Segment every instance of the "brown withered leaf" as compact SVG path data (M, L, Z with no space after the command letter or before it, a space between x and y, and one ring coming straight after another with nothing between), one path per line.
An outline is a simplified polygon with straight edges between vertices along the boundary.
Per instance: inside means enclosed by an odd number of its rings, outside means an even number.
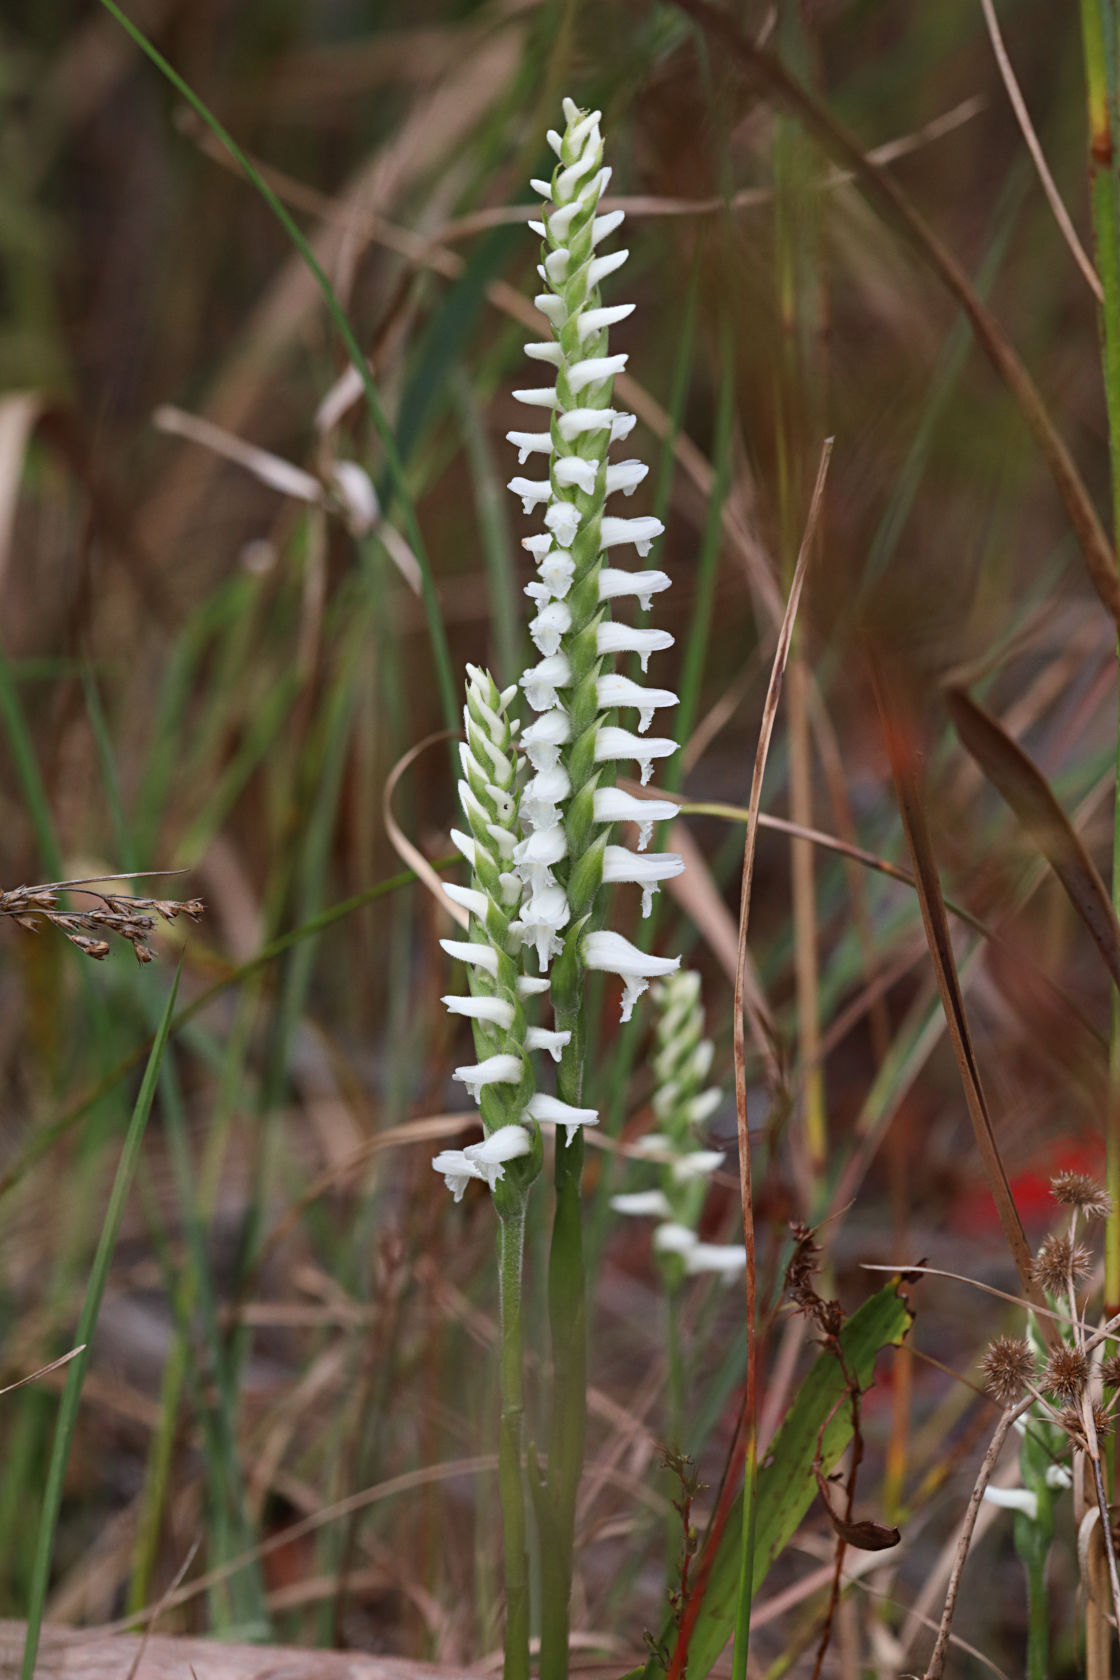
M898 1545L901 1539L900 1529L889 1527L869 1519L849 1522L830 1511L829 1515L835 1534L848 1545L856 1549L874 1552L886 1550Z
M948 686L944 691L947 708L963 745L1008 805L1049 863L1091 936L1116 984L1120 987L1120 928L1105 886L1081 840L1041 772L997 720L976 703L963 688Z

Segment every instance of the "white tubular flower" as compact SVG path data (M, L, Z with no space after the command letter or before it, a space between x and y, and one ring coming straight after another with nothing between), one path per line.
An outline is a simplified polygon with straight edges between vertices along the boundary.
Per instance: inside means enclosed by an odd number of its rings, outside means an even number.
M619 1194L610 1197L609 1205L615 1211L627 1216L642 1217L648 1216L666 1221L671 1218L671 1210L667 1198L661 1190L652 1190Z
M522 1058L514 1054L498 1053L477 1064L458 1067L453 1071L452 1078L465 1084L474 1103L480 1102L480 1093L485 1087L500 1084L516 1084L520 1081L522 1069Z
M527 1030L526 1045L531 1050L541 1050L547 1052L555 1063L559 1062L562 1051L571 1040L571 1031L557 1031L530 1025Z
M679 813L679 807L675 802L662 799L647 799L639 798L614 786L596 789L593 798L593 812L596 823L607 825L622 821L631 821L639 826L639 851L644 851L648 845L656 823L674 820Z
M636 597L643 611L650 610L652 596L670 587L671 580L667 574L660 570L628 571L611 567L603 567L599 575L599 598L601 602L632 596Z
M604 882L626 882L639 884L642 889L642 913L644 917L651 913L653 896L662 881L682 874L684 867L683 859L676 853L652 854L634 854L624 847L609 845L604 849L602 878Z
M686 1270L689 1274L714 1273L730 1279L746 1267L746 1248L742 1245L716 1245L697 1242L684 1256Z
M566 1144L570 1145L577 1129L581 1126L590 1126L598 1124L598 1112L594 1109L578 1107L541 1092L536 1092L526 1106L526 1112L539 1124L563 1125L566 1129Z
M492 1133L479 1143L467 1147L463 1152L468 1161L478 1168L493 1192L497 1181L505 1177L505 1162L529 1155L534 1147L531 1133L519 1124L507 1124Z
M649 659L652 653L665 650L674 644L674 637L666 631L633 627L607 620L597 627L597 648L601 655L625 653L637 653L643 674L647 671Z
M450 1013L474 1019L487 1021L507 1032L513 1024L514 1012L512 1003L507 1000L489 996L466 996L448 995L441 998Z
M535 472L513 476L508 487L543 528L523 541L538 570L527 590L537 609L529 629L541 659L520 678L527 701L540 716L524 733L523 745L536 774L526 792L522 819L533 835L516 849L515 867L525 887L518 925L522 938L536 945L541 964L560 956L553 974L553 1000L562 1025L581 1008L583 968L625 964L624 1020L649 977L675 969L675 959L645 959L639 971L632 947L593 930L601 918L600 889L608 881L640 884L647 915L657 885L681 868L680 859L663 857L627 861L622 846L604 846L603 826L628 819L638 822L643 851L655 824L677 811L666 800L636 814L633 802L609 786L617 760L634 759L647 782L654 761L677 750L671 739L642 739L657 709L678 704L670 689L646 687L603 665L617 656L636 655L644 675L651 656L673 645L668 631L612 622L609 603L635 597L643 607L670 582L665 572L605 565L607 551L632 546L643 557L664 529L659 518L641 513L625 517L605 512L607 497L632 496L649 474L641 460L609 461L608 449L632 431L636 417L612 407L612 380L627 366L627 353L610 347L609 332L632 313L632 304L601 302L598 285L625 263L627 252L602 249L624 220L622 213L598 208L611 174L604 166L598 116L564 100L565 131L548 136L559 161L550 183L535 183L544 202L541 221L531 224L543 241L539 271L545 286L534 301L550 330L524 347L531 362L555 369L555 384L521 389L513 394L530 407L550 411L549 431L517 430L507 434L522 466L533 456ZM607 719L620 706L637 710L638 737ZM557 915L554 887L566 897L566 914Z
M630 1019L634 1004L647 988L650 979L666 976L679 968L680 957L662 958L643 952L616 932L598 931L586 935L582 943L582 958L586 968L617 974L624 982L621 1019L624 1023Z

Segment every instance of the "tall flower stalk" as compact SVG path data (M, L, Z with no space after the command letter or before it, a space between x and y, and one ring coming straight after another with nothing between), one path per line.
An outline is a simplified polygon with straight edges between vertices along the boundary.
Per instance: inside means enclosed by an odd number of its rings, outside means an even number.
M448 996L447 1007L472 1021L477 1061L454 1070L480 1107L484 1139L432 1161L458 1202L473 1178L488 1183L499 1219L502 1408L499 1463L506 1569L506 1680L526 1680L530 1621L523 1469L522 1261L528 1196L542 1162L541 1125L555 1126L555 1204L548 1287L553 1373L547 1464L530 1478L540 1537L542 1680L566 1680L574 1525L586 1425L586 1317L580 1188L584 1129L599 1117L584 1101L584 993L588 969L621 976L623 1021L651 980L675 972L680 959L650 955L604 926L606 883L636 883L647 916L657 887L684 867L676 854L646 854L653 825L677 815L673 801L637 798L612 783L617 762L636 762L643 784L676 743L647 733L656 711L678 704L672 691L644 686L607 663L618 655L635 656L644 675L650 655L673 644L667 632L613 621L611 602L634 597L644 609L670 583L663 571L607 565L608 552L631 545L643 559L663 527L657 518L606 513L608 496L633 493L648 471L639 460L608 461L609 446L631 432L635 417L611 407L613 378L628 358L608 352L608 329L631 313L632 305L601 305L598 284L623 263L628 253L595 254L622 220L622 212L596 213L611 172L603 166L599 117L564 101L565 134L548 133L559 161L550 181L532 183L545 200L539 307L553 336L526 346L527 355L554 370L554 384L515 393L529 407L548 411L548 430L510 432L521 461L545 456L547 477L512 479L527 514L543 503L543 531L524 540L538 573L526 590L537 609L529 627L539 657L518 685L535 719L520 735L526 770L517 761L518 726L508 715L518 686L500 691L489 676L469 665L460 800L470 831L451 834L471 869L470 885L445 888L469 920L468 939L442 941L447 954L467 964L470 996ZM550 989L556 1026L548 1030L526 1022L525 999ZM529 1055L543 1049L558 1063L555 1095L537 1089ZM612 829L624 821L638 825L638 852L611 842ZM618 713L635 714L636 732L619 724Z
M584 978L590 968L623 978L622 1020L652 978L673 972L680 960L649 955L618 934L604 930L604 883L631 882L642 886L646 914L657 886L684 866L676 855L640 855L656 821L676 814L671 801L646 803L612 785L617 762L637 762L645 784L656 760L674 752L674 740L646 734L655 713L678 703L672 691L644 686L606 664L617 655L636 655L644 674L650 655L673 643L667 632L614 622L610 604L630 596L645 605L670 583L666 573L607 565L608 552L630 547L643 559L664 527L652 516L623 517L606 512L609 496L632 494L649 470L639 460L609 461L609 446L631 432L635 417L612 407L613 377L626 366L627 355L609 353L609 329L632 314L633 304L602 305L598 286L626 262L626 250L600 255L597 248L622 224L623 212L597 213L611 174L604 164L598 116L564 100L565 132L547 135L558 161L550 181L531 182L545 202L544 220L531 225L543 241L537 306L551 330L550 338L526 345L527 356L554 371L554 383L514 393L523 404L548 413L548 430L509 433L522 463L543 455L548 476L511 480L527 514L543 504L542 532L524 540L538 571L527 591L538 609L529 629L541 658L520 680L536 719L522 737L534 773L524 790L522 813L528 832L513 854L522 885L521 932L543 971L551 965L551 993L558 1028L566 1035L556 1083L560 1100L579 1113L584 1101ZM542 1539L541 1680L562 1680L567 1671L574 1518L586 1433L586 1334L581 1205L582 1135L556 1150L555 1213L550 1259L549 1300L554 1376L546 1483L534 1486ZM640 853L610 842L613 824L629 819L640 824ZM636 718L636 732L617 723L618 712Z

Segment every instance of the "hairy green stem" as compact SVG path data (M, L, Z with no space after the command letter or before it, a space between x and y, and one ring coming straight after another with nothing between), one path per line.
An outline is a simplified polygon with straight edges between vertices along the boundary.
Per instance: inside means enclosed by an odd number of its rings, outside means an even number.
M553 1403L550 1427L547 1484L549 1511L546 1529L542 1536L542 1606L540 1680L565 1680L568 1672L570 1603L576 1503L583 1462L586 1427L586 1295L580 1186L584 1149L582 1133L578 1129L569 1144L561 1140L558 1127L555 1163L555 1210L549 1266L549 1307L553 1365ZM558 1097L576 1106L581 1103L583 1076L582 1010L557 1019L558 1026L572 1035L562 1055L557 1080Z
M523 1469L524 1400L523 1394L522 1279L526 1200L523 1196L518 1207L499 1218L500 1360L501 1413L499 1443L499 1482L503 1529L506 1601L503 1680L529 1680L530 1593Z

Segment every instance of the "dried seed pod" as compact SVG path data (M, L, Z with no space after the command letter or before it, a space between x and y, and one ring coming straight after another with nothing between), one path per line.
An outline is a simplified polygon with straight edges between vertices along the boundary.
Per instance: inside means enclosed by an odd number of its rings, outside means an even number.
M1112 1198L1102 1186L1088 1174L1072 1171L1062 1171L1051 1179L1051 1191L1058 1204L1076 1207L1088 1218L1106 1218L1112 1209Z
M1074 1242L1065 1234L1053 1234L1044 1239L1033 1262L1032 1273L1034 1280L1041 1288L1054 1295L1063 1294L1070 1282L1076 1285L1088 1276L1092 1266L1092 1256L1082 1244Z
M1089 1376L1089 1362L1085 1354L1075 1348L1059 1346L1050 1354L1043 1373L1042 1386L1062 1401L1073 1401L1081 1395Z
M1102 1362L1101 1371L1102 1381L1105 1387L1115 1390L1120 1389L1120 1353L1116 1353L1109 1356Z
M1010 1406L1022 1397L1025 1385L1036 1376L1035 1358L1028 1340L1004 1335L996 1338L985 1353L982 1364L986 1389L1004 1406Z

